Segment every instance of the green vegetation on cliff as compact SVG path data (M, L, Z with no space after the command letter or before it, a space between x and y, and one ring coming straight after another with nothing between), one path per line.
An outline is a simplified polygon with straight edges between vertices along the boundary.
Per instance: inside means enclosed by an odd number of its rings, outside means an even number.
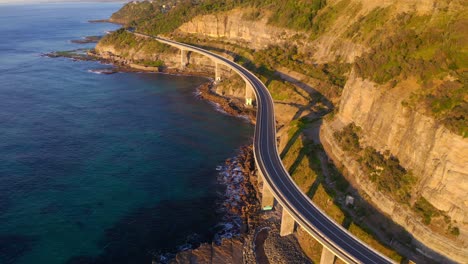
M370 51L357 58L354 67L358 75L380 84L391 83L393 87L399 80L415 77L419 82L423 89L416 92L411 102L406 102L409 107L422 107L448 129L464 137L468 137L468 101L467 73L468 65L468 39L466 33L468 29L468 12L464 10L457 12L451 12L443 10L431 15L422 15L402 13L394 18L389 17L389 9L377 8L368 15L360 19L348 29L347 35L357 41L362 41L371 47Z
M113 14L111 20L126 24L128 26L135 26L138 30L156 35L171 32L184 23L190 21L194 16L230 10L239 7L248 7L257 8L259 11L256 16L250 17L254 19L260 15L260 12L267 11L272 14L269 19L269 23L277 26L300 30L308 30L312 28L313 24L313 20L319 10L323 8L326 4L326 0L229 0L225 1L209 0L196 1L192 0L176 1L172 0L161 0L152 2L144 1L136 3L132 2L127 4L120 10Z
M112 45L115 49L127 51L131 49L142 49L144 53L149 55L156 54L166 52L171 49L170 47L152 39L145 39L144 41L140 38L131 33L128 32L124 29L120 29L116 31L103 37L99 43L99 44L104 46L108 45Z
M423 223L427 225L431 224L433 218L443 219L444 231L446 235L459 236L459 231L458 227L452 225L451 218L441 211L436 208L428 201L414 192L413 187L416 183L417 179L412 173L401 166L399 160L388 152L382 153L371 147L361 148L359 136L361 129L353 123L348 124L342 130L335 132L334 136L343 150L351 154L359 163L364 173L369 177L370 181L376 184L378 189L387 194L400 203L405 205L410 206L411 200L415 201L411 208L416 214L420 215Z
M340 131L336 131L334 134L335 139L336 139L341 146L342 146L343 150L352 152L356 154L362 149L359 141L359 137L358 134L361 129L353 123L350 123L350 124L346 126Z
M423 197L420 197L416 202L414 205L414 208L418 214L419 213L423 218L423 222L426 224L430 224L432 219L432 217L439 216L440 214L439 210L438 210Z
M406 171L400 164L398 158L388 154L385 155L377 151L371 147L366 147L363 152L361 157L359 160L364 170L369 176L371 181L377 183L379 189L384 192L389 194L399 202L408 204L411 198L412 188L416 181L416 179L410 171Z
M376 183L378 188L385 193L386 193L401 203L409 204L412 188L416 182L416 179L411 172L405 170L400 164L398 159L387 152L382 154L372 147L365 147L364 150L360 144L359 132L361 134L361 128L352 123L350 123L341 130L334 133L334 136L343 149L355 156L360 163L362 168L372 182Z
M164 12L163 6L167 4L170 5L170 1L164 1L158 0L160 1L143 1L136 3L131 2L125 5L111 16L110 20L114 22L129 25L136 24L140 22L151 18L151 17Z

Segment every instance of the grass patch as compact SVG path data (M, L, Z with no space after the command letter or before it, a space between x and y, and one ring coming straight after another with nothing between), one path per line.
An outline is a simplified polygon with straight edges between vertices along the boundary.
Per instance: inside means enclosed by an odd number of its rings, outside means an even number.
M361 227L352 222L349 228L349 231L357 237L368 245L375 249L399 263L403 260L403 257L399 255L396 251L386 246L381 243L373 236L371 231Z
M345 220L345 215L341 209L333 202L333 197L330 196L326 191L322 184L320 184L317 189L316 194L312 197L312 201L320 208L330 217L336 221L337 223L341 223Z
M272 80L268 85L268 89L274 100L279 101L285 101L303 104L307 104L308 100L298 93L295 87L295 86L290 83L280 80Z
M314 39L318 38L321 35L333 24L340 15L343 15L344 11L350 6L351 0L343 0L334 5L328 5L324 8L320 10L314 20L312 25L312 29L311 38Z
M413 207L418 214L422 217L423 221L424 224L428 225L430 224L433 217L441 216L440 215L440 211L438 210L430 203L423 197L420 197L416 202Z
M300 119L292 122L288 134L291 144L286 153L284 154L282 159L285 166L290 172L293 179L304 192L310 197L312 201L330 217L338 223L343 224L347 218L346 214L336 201L337 195L334 189L327 187L323 184L324 179L322 173L321 163L318 157L318 151L322 151L320 147L304 140L304 138L301 134L303 129L307 127L308 121L305 119ZM395 260L399 261L403 258L392 250L377 241L373 236L371 231L363 229L352 223L349 230L358 237L369 244L376 249ZM335 183L335 188L344 193L350 184L337 172L336 168L330 168L331 173L330 177ZM311 247L304 249L308 256L316 257L319 248L308 240L303 238L301 233L299 237L304 245L308 245ZM353 125L346 130L351 131L357 130L357 126Z

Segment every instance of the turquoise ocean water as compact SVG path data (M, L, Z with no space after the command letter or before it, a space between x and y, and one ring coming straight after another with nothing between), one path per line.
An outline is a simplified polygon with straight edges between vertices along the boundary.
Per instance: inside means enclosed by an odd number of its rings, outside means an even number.
M224 188L216 183L216 167L227 158L234 156L238 147L251 141L253 128L244 121L217 113L209 103L196 99L194 93L197 86L205 81L201 78L138 73L96 74L88 70L104 67L96 62L74 62L68 59L40 57L41 53L60 50L67 50L93 46L74 44L69 41L90 35L100 35L107 31L117 29L116 25L87 23L89 19L107 18L122 6L116 3L69 3L61 4L0 5L0 263L43 263L47 264L76 263L151 263L151 253L173 251L186 242L209 241L217 230L215 227L221 217L216 211L219 191Z

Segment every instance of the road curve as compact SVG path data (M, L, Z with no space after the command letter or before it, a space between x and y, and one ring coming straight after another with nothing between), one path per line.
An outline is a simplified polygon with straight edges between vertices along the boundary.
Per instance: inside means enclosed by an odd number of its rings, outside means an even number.
M288 211L295 221L324 246L347 263L394 263L393 261L365 244L331 219L322 211L300 190L284 167L278 153L276 137L276 127L273 100L266 87L255 75L239 65L219 55L197 47L163 38L132 32L137 35L154 39L166 44L204 55L231 68L253 87L257 102L257 119L254 138L254 154L258 168L264 176L276 200Z

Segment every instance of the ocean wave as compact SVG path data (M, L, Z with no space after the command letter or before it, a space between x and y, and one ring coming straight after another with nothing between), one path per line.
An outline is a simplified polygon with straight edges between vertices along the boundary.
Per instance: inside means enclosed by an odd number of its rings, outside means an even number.
M89 69L88 72L96 74L113 74L118 72L114 69L110 68L106 68L104 69Z

